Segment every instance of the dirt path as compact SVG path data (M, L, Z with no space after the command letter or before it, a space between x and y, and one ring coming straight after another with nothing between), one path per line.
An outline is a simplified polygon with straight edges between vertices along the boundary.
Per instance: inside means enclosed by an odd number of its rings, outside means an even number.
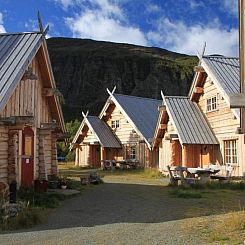
M34 245L43 244L89 244L114 244L148 244L201 244L197 236L193 234L185 234L185 227L192 223L191 217L196 216L191 207L204 208L202 202L199 203L195 200L190 200L170 198L168 193L162 182L153 180L140 180L129 179L117 176L105 177L105 183L97 186L88 187L81 195L63 202L62 206L55 210L49 217L47 223L28 232L0 235L0 244L36 244Z

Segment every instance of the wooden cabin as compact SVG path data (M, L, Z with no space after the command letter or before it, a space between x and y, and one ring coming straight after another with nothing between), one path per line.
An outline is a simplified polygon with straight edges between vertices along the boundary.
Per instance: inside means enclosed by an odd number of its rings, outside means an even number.
M59 92L56 88L51 66L45 38L46 31L42 32L20 33L6 33L0 34L0 182L8 184L13 181L17 181L18 186L31 187L35 180L45 180L50 175L57 173L57 160L56 141L60 139L65 131L64 121L58 96Z
M217 157L215 156L218 141L201 111L196 103L191 101L188 97L178 97L164 96L164 106L161 105L158 129L156 133L156 138L160 139L158 143L160 156L159 167L166 170L166 165L193 167L203 166L215 161Z
M158 124L155 133L154 147L159 147L159 157L160 161L159 165L161 170L165 171L167 165L181 165L191 167L202 167L209 164L229 165L234 167L233 175L240 176L245 175L245 137L240 128L241 121L240 118L240 109L231 109L230 102L232 96L240 91L239 59L221 56L203 56L200 60L199 64L195 69L196 71L192 86L188 97L163 97L164 105L160 110ZM164 123L165 129L160 128Z
M143 167L158 167L158 149L152 151L152 140L158 117L158 107L162 102L158 100L138 97L112 93L108 90L109 96L98 118L84 115L84 119L72 143L71 148L76 151L76 165L83 166L100 166L101 161L105 160L132 161Z

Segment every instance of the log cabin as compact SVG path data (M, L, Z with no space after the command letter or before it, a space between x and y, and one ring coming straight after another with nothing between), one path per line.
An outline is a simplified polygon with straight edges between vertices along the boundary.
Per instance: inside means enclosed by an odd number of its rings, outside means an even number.
M241 123L240 108L231 108L231 97L240 92L240 79L239 58L219 56L215 55L213 56L204 56L200 57L199 65L195 69L195 76L188 97L173 97L163 96L163 105L159 109L159 115L158 122L154 137L154 148L159 146L159 166L161 171L167 171L166 165L177 165L191 167L196 167L211 164L230 165L234 167L233 175L238 176L245 176L245 136L240 127Z
M56 87L48 52L45 36L48 29L43 32L15 33L4 33L0 34L0 182L7 185L13 181L17 181L17 186L32 187L35 180L46 180L48 175L57 174L57 160L56 141L63 137L65 130L65 126L59 98L59 92Z
M87 116L83 114L84 118L78 131L72 142L70 150L76 150L76 157L75 164L81 166L88 166L99 167L102 161L106 160L129 161L135 162L142 167L158 167L158 149L152 150L152 141L158 117L158 107L162 102L158 100L146 98L117 94L108 90L109 96L99 116L97 117Z

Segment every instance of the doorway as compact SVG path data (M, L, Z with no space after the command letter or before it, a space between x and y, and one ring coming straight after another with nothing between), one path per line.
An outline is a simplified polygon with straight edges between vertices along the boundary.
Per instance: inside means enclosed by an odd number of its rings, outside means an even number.
M25 127L23 131L22 132L22 151L21 170L21 186L29 188L32 187L34 178L34 133L31 127Z

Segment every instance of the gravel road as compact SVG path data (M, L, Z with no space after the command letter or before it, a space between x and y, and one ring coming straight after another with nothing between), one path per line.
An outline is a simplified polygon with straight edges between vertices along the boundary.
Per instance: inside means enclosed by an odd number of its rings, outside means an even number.
M50 214L47 223L28 231L8 234L0 235L0 244L3 245L32 245L41 245L56 244L63 245L83 244L87 245L100 244L108 244L115 245L119 244L132 245L137 244L141 245L145 244L149 245L154 244L199 244L194 235L192 236L185 234L183 230L183 226L188 219L191 223L191 218L188 214L188 205L185 205L185 200L180 200L182 205L177 204L176 199L170 198L167 193L163 191L164 186L158 181L140 181L126 180L115 177L105 179L105 183L97 186L92 186L87 188L80 195L68 200L64 201L60 207Z

